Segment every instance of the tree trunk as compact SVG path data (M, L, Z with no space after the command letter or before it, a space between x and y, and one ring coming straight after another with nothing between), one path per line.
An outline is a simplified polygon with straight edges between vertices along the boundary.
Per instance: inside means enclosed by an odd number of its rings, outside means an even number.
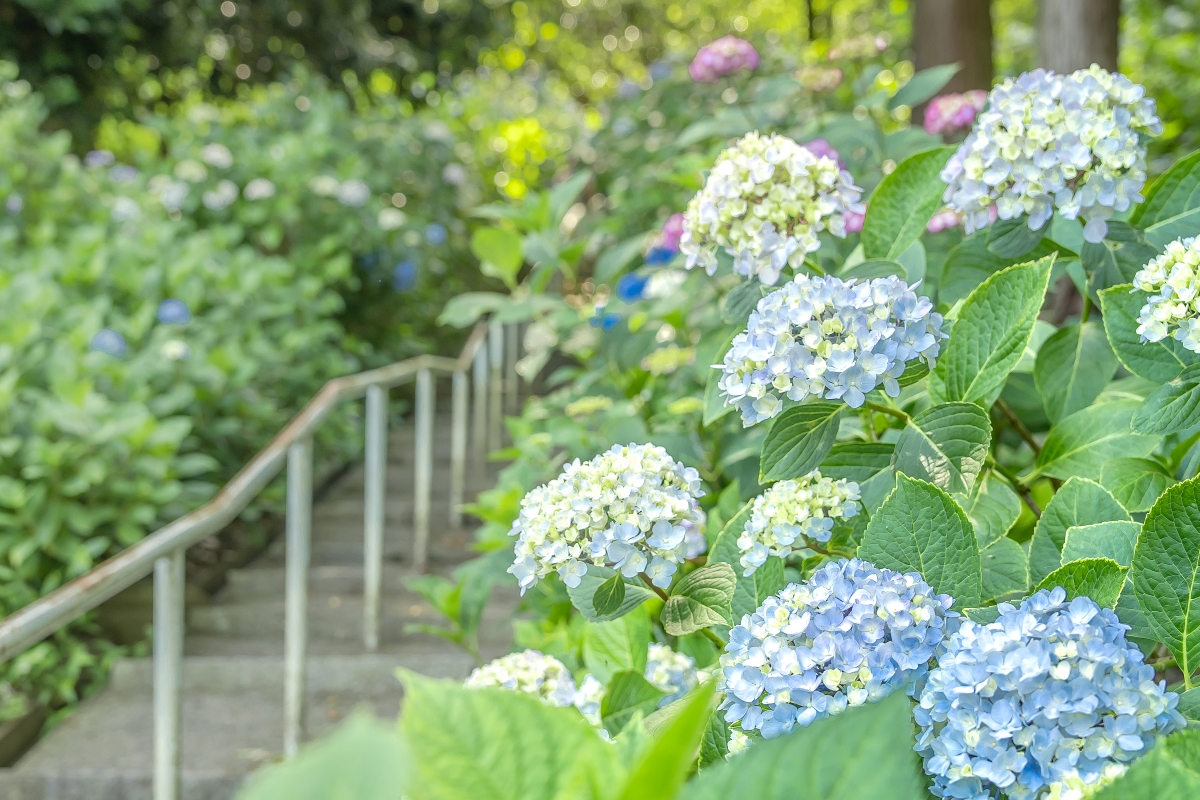
M917 70L948 63L958 63L963 66L944 90L950 92L959 92L971 89L991 89L993 74L992 25L989 0L915 0L913 21L914 66Z
M1040 0L1038 27L1039 57L1040 65L1060 73L1067 73L1080 69L1085 69L1095 63L1108 70L1115 71L1118 65L1118 46L1120 11L1120 0Z

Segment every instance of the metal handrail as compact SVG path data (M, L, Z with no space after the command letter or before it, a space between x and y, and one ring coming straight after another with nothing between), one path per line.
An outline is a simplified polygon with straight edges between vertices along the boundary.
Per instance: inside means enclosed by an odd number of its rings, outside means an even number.
M184 624L184 555L187 549L229 525L287 464L284 681L284 751L289 757L296 752L303 733L307 628L307 578L311 534L313 434L341 403L366 396L364 547L364 646L369 652L378 648L386 477L387 391L408 381L416 380L413 569L423 573L427 563L433 455L434 375L452 377L450 521L459 525L465 487L468 416L468 370L475 383L471 435L477 469L483 466L486 451L500 447L503 399L514 412L519 390L515 370L518 353L518 326L493 322L477 324L457 358L426 355L328 381L315 397L209 501L87 572L0 621L0 663L5 662L148 575L154 574L154 640L155 800L179 800L181 782L180 743L180 701Z

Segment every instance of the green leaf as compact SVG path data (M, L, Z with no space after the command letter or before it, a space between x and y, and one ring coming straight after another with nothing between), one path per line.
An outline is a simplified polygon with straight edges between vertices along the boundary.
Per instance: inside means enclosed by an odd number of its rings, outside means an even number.
M1131 566L1141 525L1132 521L1109 521L1068 528L1062 553L1062 560L1064 564L1074 561L1093 558L1108 558L1125 568Z
M1200 766L1193 755L1200 746L1200 732L1185 730L1161 740L1149 753L1133 762L1128 771L1107 786L1091 796L1090 800L1193 800L1200 795Z
M937 401L981 401L988 406L1002 388L1009 373L1019 360L1029 340L1042 303L1054 258L1050 256L1037 262L1009 267L991 276L972 292L960 308L953 333L929 378L929 394Z
M669 635L680 636L714 625L732 625L731 604L738 577L729 563L716 562L691 572L676 585L672 595L665 604L660 616L664 629Z
M1127 570L1111 559L1103 558L1090 558L1066 563L1046 577L1035 587L1035 591L1060 587L1066 590L1068 598L1086 596L1092 599L1099 605L1110 609L1115 607L1125 581Z
M1164 250L1169 243L1178 239L1192 237L1200 234L1200 208L1193 208L1187 211L1146 228L1144 232L1147 242L1159 251Z
M680 708L671 721L646 750L630 772L623 788L616 797L620 800L662 800L676 797L695 761L697 750L707 729L707 721L712 715L714 681L706 681L686 698L675 703Z
M1061 555L1069 528L1111 521L1130 521L1130 515L1103 487L1093 481L1077 477L1067 480L1046 506L1036 526L1030 549L1030 562L1031 580L1036 584L1063 564Z
M719 386L720 379L723 373L721 369L710 368L707 373L705 384L703 422L703 427L708 427L736 408L728 403ZM733 340L740 332L735 330L729 334L713 358L713 364L723 363L726 354L732 345Z
M534 697L502 689L465 689L459 681L435 680L401 669L405 695L399 729L411 755L413 777L405 787L404 796L416 800L556 800L589 775L594 779L621 773L613 747L602 740L575 709L547 706Z
M999 610L997 606L985 606L987 607L970 608L964 609L963 613L967 618L976 623L982 625L987 625L999 619Z
M1178 215L1200 206L1200 150L1178 160L1165 172L1156 179L1145 194L1145 200L1133 210L1129 217L1129 224L1143 229L1166 221Z
M607 683L614 673L622 671L644 672L651 633L649 614L640 607L616 620L598 623L585 622L583 629L583 657L585 666L601 683Z
M508 302L508 296L495 292L469 292L455 296L449 300L437 320L439 324L459 328L464 328L472 325L482 317L496 311Z
M1118 458L1105 462L1101 470L1100 482L1125 509L1133 513L1148 511L1160 495L1175 482L1173 477L1169 474L1156 462L1139 458Z
M722 321L728 324L745 326L749 317L764 295L764 287L755 277L738 284L725 298L722 310Z
M576 199L594 175L590 170L585 169L576 173L549 190L548 196L551 226L557 228Z
M589 564L587 573L583 576L578 586L567 590L572 603L581 613L588 622L602 622L617 619L640 605L654 595L645 587L625 580L623 590L608 589L613 595L617 591L623 591L623 599L618 608L608 613L602 613L595 608L593 600L597 592L606 581L610 581L619 574L614 570Z
M967 516L948 494L929 483L899 475L896 488L868 523L858 556L879 566L903 572L919 572L936 592L951 595L957 608L978 606L982 598L982 575L978 543Z
M896 93L888 102L888 110L893 110L902 105L913 107L917 106L932 98L939 93L961 68L960 64L954 63L936 66L918 71Z
M865 280L895 275L907 281L907 271L903 265L896 261L885 259L871 259L862 261L843 270L838 276L843 279L855 278Z
M1184 369L1178 376L1155 390L1144 400L1131 420L1131 429L1138 433L1161 435L1181 432L1200 425L1200 365L1194 365Z
M1194 688L1180 694L1180 698L1178 706L1178 710L1185 718L1189 720L1189 728L1193 722L1200 723L1200 688Z
M969 493L983 467L991 441L991 425L987 413L976 404L955 402L933 406L910 418L896 443L893 458L893 468L898 472L930 482L942 490L953 493Z
M1148 295L1143 292L1133 292L1131 285L1114 286L1099 293L1105 330L1111 346L1123 366L1133 374L1155 383L1164 383L1177 377L1185 367L1200 363L1200 356L1188 350L1171 336L1158 342L1142 342L1137 330L1140 311L1147 301Z
M974 529L981 550L986 549L1006 535L1020 515L1021 505L1019 497L1004 480L989 472L979 479L969 495L955 494L954 498L967 515Z
M948 146L919 152L900 162L894 170L882 180L872 196L864 222L861 241L865 258L896 260L924 233L927 224L940 205L945 186L939 174L956 148Z
M981 552L983 599L991 600L1014 594L1022 594L1028 589L1029 581L1028 558L1019 543L1007 537L998 540Z
M718 562L728 564L735 573L736 583L731 602L731 618L736 621L756 610L766 598L780 591L786 583L783 561L777 557L769 557L765 564L749 576L743 575L744 570L740 563L741 553L736 543L751 513L752 503L747 503L744 509L725 526L709 553L708 561L710 565Z
M1036 384L1051 422L1056 423L1063 418L1092 404L1111 380L1118 367L1118 361L1109 344L1101 324L1094 321L1065 327L1051 335L1042 345L1038 352L1034 373Z
M858 483L864 507L872 513L881 505L895 485L895 476L891 468L894 444L881 442L842 442L834 445L829 454L820 466L821 474L834 480L845 479Z
M499 228L478 228L472 236L470 246L472 252L481 262L480 269L483 274L502 280L510 288L515 288L517 276L523 264L522 245L521 236L516 232Z
M1186 677L1192 675L1200 666L1200 478L1174 485L1162 495L1147 515L1133 559L1133 580L1136 597L1156 638L1169 648Z
M1130 422L1139 405L1138 400L1122 399L1085 408L1065 418L1052 428L1037 457L1035 473L1064 480L1073 476L1098 475L1103 464L1110 459L1120 457L1142 457L1152 452L1158 443L1158 438L1132 432Z
M785 410L774 421L763 443L760 464L760 482L764 482L801 478L817 468L832 449L838 430L840 415L845 406L841 403L819 401L794 406Z
M1047 225L1036 231L1028 226L1028 217L1022 216L1011 220L999 220L991 226L988 232L987 249L994 254L1002 258L1015 259L1030 253L1042 240L1047 232Z
M619 734L637 713L644 717L653 713L661 699L666 695L647 681L640 672L625 671L614 674L606 689L601 705L601 715L605 729L614 735Z
M611 284L616 278L620 276L628 265L641 254L645 244L646 234L639 234L604 250L597 259L593 276L596 284Z
M1015 263L1015 259L1008 259L998 256L987 249L988 231L980 231L965 238L952 249L946 258L938 288L938 301L951 305L967 297L974 289L991 275ZM1049 238L1045 238L1022 261L1034 261L1057 251L1057 247Z
M679 800L865 800L926 800L926 782L911 744L913 734L908 700L899 692L877 703L869 703L778 738L759 742L737 757L703 771L698 778L684 787Z
M624 580L620 574L615 574L598 586L593 596L593 606L598 617L606 617L612 615L621 608L625 600L626 588Z
M699 766L701 770L711 765L724 763L728 753L729 728L724 719L724 714L719 711L711 715L700 746Z
M238 800L327 800L331 798L354 798L358 800L393 800L401 795L405 777L411 768L406 750L392 726L383 724L370 713L356 712L331 734L302 748L294 759L271 765L253 775L237 796Z

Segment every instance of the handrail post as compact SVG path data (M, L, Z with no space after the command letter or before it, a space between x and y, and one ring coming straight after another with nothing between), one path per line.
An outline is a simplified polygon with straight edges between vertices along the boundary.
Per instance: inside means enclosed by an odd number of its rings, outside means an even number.
M519 414L519 387L516 366L519 356L519 323L508 323L505 329L505 354L504 377L506 392L505 404L507 413L511 415Z
M416 382L415 437L414 525L413 568L418 575L426 570L430 522L430 506L432 482L432 438L434 391L431 369L423 368L418 371Z
M452 377L451 460L449 511L449 527L456 530L461 526L462 516L461 508L464 497L466 447L467 441L467 422L468 382L465 372L454 372Z
M488 449L486 440L487 427L488 357L486 343L481 343L474 356L473 371L473 410L471 435L473 455L473 474L477 481L482 482Z
M296 755L304 731L305 711L307 626L307 586L311 529L313 449L311 436L304 436L289 446L287 466L286 545L284 692L284 753L288 759Z
M184 613L185 549L180 547L168 556L157 559L154 565L153 598L153 677L154 753L153 800L180 800L182 784L181 744L182 730L182 705L181 698Z
M489 322L488 347L489 345L490 398L488 414L489 424L488 449L494 451L501 448L502 422L503 412L502 408L503 350L504 331L501 322Z
M367 388L364 472L365 476L364 541L364 647L369 652L377 652L379 641L386 480L388 412L388 391L381 386L373 384Z

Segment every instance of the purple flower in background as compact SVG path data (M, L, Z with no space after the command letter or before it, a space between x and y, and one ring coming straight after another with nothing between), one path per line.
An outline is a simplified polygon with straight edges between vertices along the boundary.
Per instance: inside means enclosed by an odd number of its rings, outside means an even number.
M437 246L444 244L447 240L447 231L444 225L438 222L430 222L425 229L425 236L426 240L430 245Z
M412 288L415 284L417 278L418 270L416 262L411 259L405 259L394 265L392 277L393 289L398 292L406 291Z
M842 214L845 221L845 228L847 233L861 233L865 219L865 213L860 213L849 211Z
M931 135L952 135L970 129L977 115L985 106L987 99L987 92L980 90L973 90L960 94L947 94L933 98L928 104L924 118L924 130Z
M644 298L646 287L649 281L649 276L645 276L634 273L628 273L620 277L616 285L616 294L619 299L627 303L632 303Z
M949 209L944 209L933 216L927 224L927 233L935 234L961 225L961 219L958 213Z
M840 169L845 169L846 165L841 158L839 153L825 138L818 138L801 145L806 149L818 157L826 157L836 161Z
M116 165L110 172L110 176L115 181L120 182L133 181L137 176L137 169L128 165Z
M745 69L754 70L759 66L760 58L755 48L747 41L728 35L701 48L689 66L689 74L695 82L714 83L721 78Z
M168 298L161 303L157 311L157 318L160 324L185 324L191 321L192 317L189 307L184 301L174 298Z
M105 150L94 150L87 153L84 158L84 164L88 167L95 167L108 166L114 163L115 159L114 155L111 151Z
M119 358L125 354L127 347L126 341L121 334L110 328L102 328L92 338L89 346L92 351L102 352L114 357Z
M664 225L662 231L662 239L661 244L662 248L669 251L673 254L679 252L680 241L684 231L684 214L680 213L675 213L670 216Z

